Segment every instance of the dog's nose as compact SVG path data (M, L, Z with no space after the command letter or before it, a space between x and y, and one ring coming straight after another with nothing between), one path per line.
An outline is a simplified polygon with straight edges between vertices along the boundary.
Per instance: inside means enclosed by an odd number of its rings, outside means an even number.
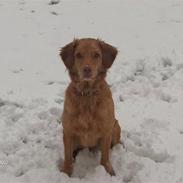
M88 77L87 78L91 76L91 72L92 72L91 68L89 66L85 66L83 70L84 77Z

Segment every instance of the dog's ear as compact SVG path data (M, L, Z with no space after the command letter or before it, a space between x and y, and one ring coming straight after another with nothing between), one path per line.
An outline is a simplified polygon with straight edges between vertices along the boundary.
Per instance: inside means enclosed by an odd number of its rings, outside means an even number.
M62 48L61 47L60 54L60 55L64 63L67 68L67 69L71 69L74 64L74 51L76 46L77 40L75 39L74 38L73 42L70 43L66 45Z
M114 46L108 44L103 41L99 40L99 44L101 48L102 52L102 63L104 67L108 69L109 68L110 68L114 61L118 52L117 49L118 48L112 47Z

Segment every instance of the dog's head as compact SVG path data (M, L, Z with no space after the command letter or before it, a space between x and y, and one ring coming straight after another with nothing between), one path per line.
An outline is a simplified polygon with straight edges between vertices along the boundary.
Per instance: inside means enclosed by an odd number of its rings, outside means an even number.
M106 70L111 67L116 57L117 53L117 49L114 47L98 39L84 38L86 39L76 39L72 42L68 44L61 49L60 55L65 65L69 71L71 78L72 79L77 78L77 80L82 81L92 81L96 80L97 77L102 75L105 77Z

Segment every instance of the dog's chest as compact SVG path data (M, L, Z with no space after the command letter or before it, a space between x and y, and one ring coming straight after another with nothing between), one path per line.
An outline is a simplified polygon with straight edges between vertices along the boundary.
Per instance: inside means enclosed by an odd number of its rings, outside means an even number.
M84 97L79 100L79 102L75 105L77 106L76 115L76 121L77 125L84 129L89 130L95 129L100 127L99 120L100 122L100 113L98 109L99 108L100 108L101 103L98 99L97 97Z
M91 147L96 145L98 141L101 136L103 130L102 126L102 122L100 123L99 119L96 117L91 116L90 114L86 114L86 116L82 117L84 116L79 115L75 124L76 124L75 129L75 133L78 138L81 145L85 147L90 146L92 146Z
M75 118L75 122L74 129L75 127L75 132L80 139L80 140L81 143L84 147L86 144L91 146L95 145L104 128L103 127L103 120L101 119L102 117L98 109L99 106L100 108L101 103L96 99L98 98L85 98L83 97L77 105L77 110Z

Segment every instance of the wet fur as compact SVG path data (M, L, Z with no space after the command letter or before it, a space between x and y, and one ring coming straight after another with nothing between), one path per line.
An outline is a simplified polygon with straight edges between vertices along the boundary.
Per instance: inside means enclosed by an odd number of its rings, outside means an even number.
M121 130L117 120L115 119L114 110L114 105L111 92L109 87L105 80L107 70L112 64L117 54L117 49L114 47L102 41L88 38L89 39L85 39L75 40L62 48L60 54L63 61L69 72L71 82L68 87L65 94L64 110L62 115L63 133L63 137L65 153L65 159L63 165L60 170L70 175L72 174L72 165L73 157L75 158L77 154L80 150L84 148L96 149L101 149L102 152L101 163L109 174L115 175L115 173L110 162L109 155L110 147L111 147L120 142L120 136ZM81 65L76 65L74 53L79 44L83 44L87 52L90 53L91 45L102 54L101 63L97 62L96 66L94 61L87 61L92 59L87 57L85 62L84 60ZM98 72L95 79L91 81L81 81L78 72L78 68L85 66L86 62L90 65L93 70Z

